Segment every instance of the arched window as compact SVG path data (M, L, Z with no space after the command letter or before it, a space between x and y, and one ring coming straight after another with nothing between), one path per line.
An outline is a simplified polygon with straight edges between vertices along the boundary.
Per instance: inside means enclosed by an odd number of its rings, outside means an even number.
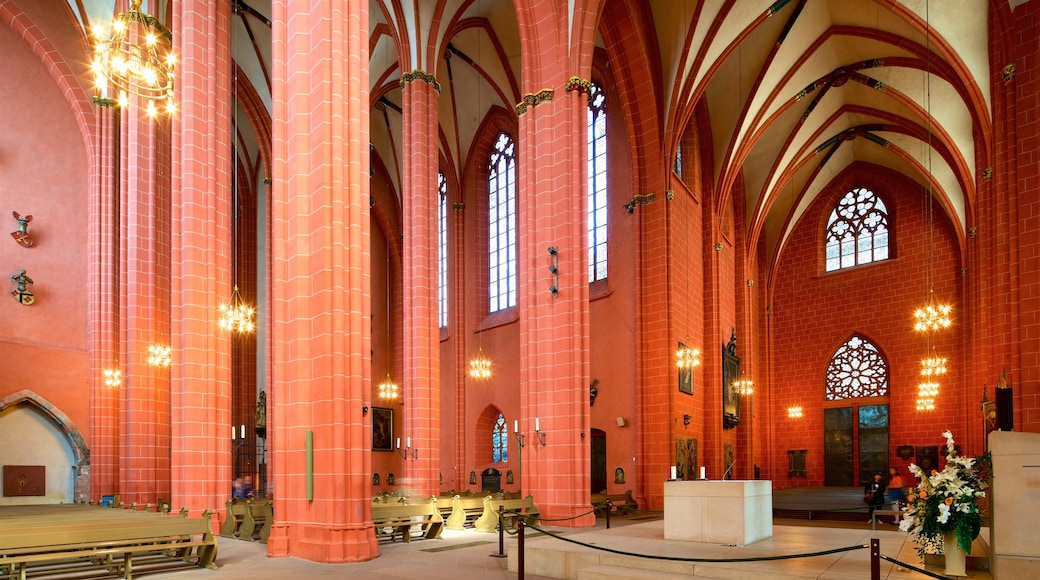
M864 188L857 188L846 193L837 204L829 218L825 237L826 267L827 272L888 259L889 255L889 242L888 213L884 202L871 191Z
M588 262L590 283L607 278L607 142L605 96L599 85L593 83L589 91L587 116L588 128L587 136L588 172Z
M441 328L447 327L448 321L447 256L447 191L446 180L442 172L438 172L438 279L438 310L439 324Z
M488 181L489 191L488 208L489 238L489 312L495 312L516 306L517 297L516 270L516 172L514 150L514 143L507 134L501 132L496 141L494 150L490 156Z
M499 413L492 434L493 462L498 463L503 463L508 462L508 446L509 432L503 414Z
M880 397L888 394L888 375L887 364L877 347L862 337L853 336L834 353L827 370L826 398L831 401L845 399L865 397Z

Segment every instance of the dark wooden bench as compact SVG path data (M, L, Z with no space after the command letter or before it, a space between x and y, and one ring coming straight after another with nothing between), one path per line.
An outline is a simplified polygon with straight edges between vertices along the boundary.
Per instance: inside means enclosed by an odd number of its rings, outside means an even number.
M235 538L247 541L259 541L265 544L269 538L273 516L273 505L269 499L245 499L237 498L226 501L226 516L220 531L221 536Z
M500 515L505 522L507 529L515 529L518 518L536 518L540 516L540 511L534 503L533 496L528 496L521 499L507 499L490 496L483 500L483 514L474 522L474 528L479 531L488 532L494 532L497 528Z
M623 493L619 494L603 494L605 493L592 494L591 503L597 515L604 515L608 509L618 514L628 514L633 513L638 510L638 503L633 499L631 490L627 490Z
M883 509L875 509L871 516L871 529L876 531L877 518L883 516L901 517L904 513L903 510Z
M443 518L437 508L436 499L432 497L428 502L416 504L399 503L381 504L372 504L371 515L377 539L389 538L393 542L399 534L404 543L410 542L412 528L420 525L422 537L426 539L439 538L444 524Z
M168 562L178 560L214 570L217 546L212 530L211 513L207 510L199 520L147 512L123 510L91 510L87 513L62 510L33 516L24 514L9 516L10 511L3 510L5 524L0 530L0 573L7 578L25 578L34 574L33 569L46 567L50 573L67 573L92 570L104 570L125 579L132 579L135 561L157 558ZM51 506L76 509L81 506Z

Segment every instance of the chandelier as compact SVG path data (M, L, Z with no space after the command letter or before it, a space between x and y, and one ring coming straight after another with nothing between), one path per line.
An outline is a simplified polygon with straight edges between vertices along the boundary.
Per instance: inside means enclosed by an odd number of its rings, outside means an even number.
M918 332L929 332L948 329L952 324L950 316L952 310L952 306L948 304L938 303L932 295L928 304L915 310L914 315L915 322L914 326L914 330Z
M933 381L925 380L918 384L918 395L916 405L916 411L931 411L935 410L935 400L939 392L939 384Z
M147 101L148 116L158 115L157 102L164 104L166 114L175 113L174 92L174 71L176 60L173 54L172 32L154 17L141 12L141 0L131 0L130 11L117 15L107 36L103 27L93 26L94 57L91 67L95 75L95 87L97 91L94 101L98 105L128 107L130 95L134 95ZM118 99L103 97L108 81L119 90Z
M243 334L250 333L255 330L255 309L247 305L240 296L237 284L233 290L230 302L219 306L219 310L220 316L218 322L219 327L223 330Z
M492 375L492 362L484 356L481 348L478 352L478 355L469 361L469 376L475 379L482 380L489 379Z
M149 352L148 365L155 367L161 367L168 368L172 362L172 349L170 346L156 343L152 343L148 348Z
M693 348L682 342L680 342L675 354L677 368L682 369L691 369L700 365L700 353L699 349ZM685 340L689 343L689 335L687 335Z
M751 396L754 392L754 384L752 380L740 378L732 383L735 393L741 396Z
M121 386L121 371L116 368L103 369L104 386L115 388Z
M377 390L378 397L383 400L390 401L398 400L399 392L398 385L394 382L389 374L388 374L386 379L382 383L378 385Z

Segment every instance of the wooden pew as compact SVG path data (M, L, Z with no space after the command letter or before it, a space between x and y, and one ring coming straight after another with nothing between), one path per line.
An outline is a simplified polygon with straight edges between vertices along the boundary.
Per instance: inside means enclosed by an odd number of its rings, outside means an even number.
M484 513L484 497L472 496L465 497L456 495L446 502L444 497L438 499L438 508L443 515L446 509L449 514L446 520L445 528L455 530L462 530L468 525L472 526L475 521Z
M254 536L258 536L258 540L263 543L267 542L273 520L273 506L270 499L245 499L237 498L226 501L226 516L220 531L220 536L235 538L247 541L254 541Z
M79 506L50 506L58 508L74 507L73 511L59 510L33 516L3 509L5 526L0 527L0 573L9 578L24 578L33 574L32 570L44 567L56 573L104 569L125 579L132 579L135 559L161 558L168 562L172 557L214 570L217 545L211 530L210 512L206 511L201 519L169 517L160 514L123 510L91 510L87 512L76 510Z
M491 496L486 497L483 502L484 513L473 523L476 530L484 532L494 532L497 527L500 514L508 529L515 529L518 518L536 518L540 516L540 511L534 503L533 496L529 495L522 499L497 499Z
M603 515L609 507L615 513L623 515L633 513L638 510L638 503L633 499L631 490L627 490L621 494L592 494L591 503L594 507L597 515ZM608 506L602 505L609 500L612 505Z
M443 527L444 522L438 509L435 497L424 503L416 504L393 503L389 504L373 504L371 509L373 522L377 539L388 538L392 541L396 541L396 536L400 535L405 544L410 542L412 526L421 526L423 538L428 539L439 538Z

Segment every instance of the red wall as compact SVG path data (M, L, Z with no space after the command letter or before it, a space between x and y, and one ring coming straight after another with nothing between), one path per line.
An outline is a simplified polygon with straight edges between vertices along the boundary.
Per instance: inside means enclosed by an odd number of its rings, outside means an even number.
M981 388L965 386L962 338L967 332L955 318L963 313L959 255L952 226L938 204L933 202L935 296L953 305L954 327L936 339L937 352L949 359L949 372L941 382L942 389L933 412L915 411L919 362L927 353L926 339L912 330L912 311L928 297L929 222L927 196L919 185L890 170L864 163L855 163L835 178L797 224L781 254L772 286L770 391L763 393L772 425L769 449L775 459L771 472L761 474L779 487L824 485L823 426L826 370L834 351L856 332L878 346L889 366L890 460L893 465L906 466L894 453L898 445L941 445L941 432L951 428L957 441L979 443L981 435L969 430L966 409L976 408L969 401L981 396ZM866 187L883 199L889 211L890 260L824 274L822 235L826 221L838 198L852 187ZM807 449L808 478L787 478L787 450ZM786 408L795 404L805 410L802 419L787 419ZM881 401L868 399L856 401L866 405ZM830 406L850 406L845 402Z

